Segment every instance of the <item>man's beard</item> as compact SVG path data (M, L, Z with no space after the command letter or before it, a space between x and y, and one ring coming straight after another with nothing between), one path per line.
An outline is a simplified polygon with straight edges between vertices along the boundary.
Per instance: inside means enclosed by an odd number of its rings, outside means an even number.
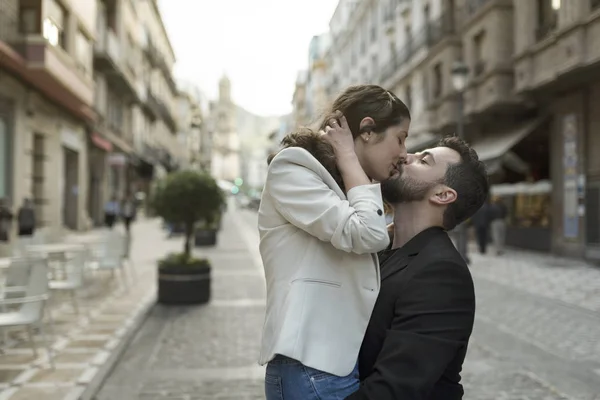
M391 204L414 202L425 200L431 188L437 184L436 182L425 182L419 181L401 174L399 176L388 179L381 183L381 189L384 200Z

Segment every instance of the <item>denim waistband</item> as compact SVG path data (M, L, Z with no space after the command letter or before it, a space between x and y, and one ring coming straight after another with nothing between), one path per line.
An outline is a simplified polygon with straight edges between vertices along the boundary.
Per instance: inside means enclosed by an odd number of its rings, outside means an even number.
M274 355L276 356L268 363L279 364L303 364L297 360L278 354Z

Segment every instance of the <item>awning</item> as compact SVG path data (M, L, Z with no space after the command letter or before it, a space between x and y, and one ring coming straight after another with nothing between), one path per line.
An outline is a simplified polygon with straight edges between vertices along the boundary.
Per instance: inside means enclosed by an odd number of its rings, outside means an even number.
M412 132L408 137L406 143L407 150L409 153L413 153L424 150L429 147L433 145L439 141L441 137L435 134L426 132L421 133L412 135Z
M532 195L545 194L550 194L552 191L552 182L548 180L542 180L535 182L523 182L512 184L499 184L491 186L490 191L492 195L503 196L512 196L522 194Z
M478 153L480 161L490 162L498 159L505 155L508 151L528 135L534 131L541 123L543 119L536 119L520 126L516 129L500 135L487 136L478 141L474 141L472 147Z
M111 152L113 148L112 143L108 140L104 138L99 134L95 132L92 132L90 137L92 142L99 148L104 150L107 152Z

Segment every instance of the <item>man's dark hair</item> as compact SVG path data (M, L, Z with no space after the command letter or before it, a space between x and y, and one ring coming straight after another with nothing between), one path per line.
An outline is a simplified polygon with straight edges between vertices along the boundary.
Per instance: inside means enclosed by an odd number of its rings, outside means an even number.
M463 140L455 136L449 136L440 140L436 147L447 147L457 152L461 156L461 161L448 166L444 179L444 184L456 191L457 195L456 201L449 205L444 213L443 222L445 230L452 230L458 225L474 215L483 205L489 194L489 180L485 165L479 158L476 152Z

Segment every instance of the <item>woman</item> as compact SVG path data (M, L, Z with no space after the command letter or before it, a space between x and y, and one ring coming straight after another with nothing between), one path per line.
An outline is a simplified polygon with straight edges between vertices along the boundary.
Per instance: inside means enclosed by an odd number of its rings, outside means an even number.
M406 155L405 141L410 123L410 115L407 108L395 95L374 84L350 87L334 101L332 109L342 114L332 113L321 125L322 133L301 132L288 135L282 142L284 149L271 159L259 210L260 251L264 267L267 286L267 305L259 364L267 364L265 387L267 400L341 399L355 391L359 386L357 360L360 347L379 289L379 266L375 253L387 247L389 240L379 184L375 183L398 173L398 164Z

